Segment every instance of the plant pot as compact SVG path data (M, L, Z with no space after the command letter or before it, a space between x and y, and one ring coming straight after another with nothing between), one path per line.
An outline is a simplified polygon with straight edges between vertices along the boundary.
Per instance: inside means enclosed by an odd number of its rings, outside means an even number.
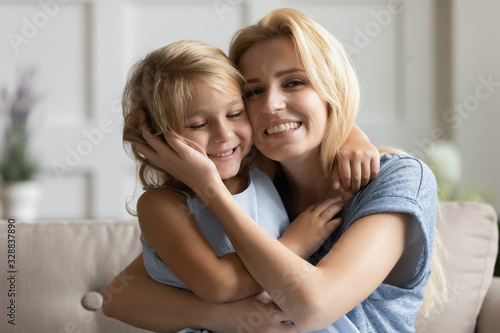
M14 219L17 221L35 221L38 217L39 204L41 197L41 188L39 183L35 181L22 181L18 182L11 182L3 184L0 193L0 199L2 206L2 219Z

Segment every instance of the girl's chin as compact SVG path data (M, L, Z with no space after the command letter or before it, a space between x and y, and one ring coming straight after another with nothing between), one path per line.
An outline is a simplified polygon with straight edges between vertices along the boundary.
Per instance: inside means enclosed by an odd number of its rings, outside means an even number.
M226 170L218 170L219 174L219 175L223 181L229 180L229 179L233 178L238 175L239 170L233 171L235 170L230 171Z

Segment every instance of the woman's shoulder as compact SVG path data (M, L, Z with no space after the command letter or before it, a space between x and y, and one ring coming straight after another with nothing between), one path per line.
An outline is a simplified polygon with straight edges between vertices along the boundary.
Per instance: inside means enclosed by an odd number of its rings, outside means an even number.
M407 172L413 170L420 173L424 172L425 170L429 168L423 161L415 157L400 153L402 154L382 154L380 158L380 168L382 172L386 169L392 172L396 169L403 168Z
M430 192L437 191L436 181L432 170L421 160L412 156L403 154L394 155L392 154L385 154L381 156L380 171L378 175L373 182L379 188L384 188L388 191L395 191L395 195L402 191L408 195L415 198L426 192Z

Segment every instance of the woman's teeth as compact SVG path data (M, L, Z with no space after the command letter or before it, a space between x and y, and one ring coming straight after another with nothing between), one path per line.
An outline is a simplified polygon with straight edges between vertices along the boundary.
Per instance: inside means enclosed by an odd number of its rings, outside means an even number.
M218 157L223 157L231 155L234 151L235 150L233 147L233 149L225 153L219 154L210 154L211 156Z
M299 127L301 123L297 122L292 122L290 123L285 123L275 126L266 129L266 132L268 135L281 133L287 131L295 129Z

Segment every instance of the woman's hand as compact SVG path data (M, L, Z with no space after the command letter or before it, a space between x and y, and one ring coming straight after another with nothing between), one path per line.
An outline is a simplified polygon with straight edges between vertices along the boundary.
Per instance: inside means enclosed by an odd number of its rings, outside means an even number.
M299 333L300 331L290 320L290 319L284 312L283 313L266 292L235 302L222 304L213 309L214 311L210 316L214 321L213 325L207 325L209 329L222 333L239 332L271 333Z
M342 218L332 219L335 215L341 211L342 207L341 198L334 199L328 199L310 206L293 221L280 239L283 244L299 256L305 259L311 256L341 224Z
M335 190L340 189L353 195L375 178L379 171L380 163L380 155L378 149L372 145L365 133L355 124L347 139L336 156L332 175L333 187Z
M142 135L149 145L138 144L138 150L149 161L189 187L203 198L210 190L211 186L221 183L221 180L214 163L208 158L206 154L200 147L188 145L179 138L171 134L164 133L165 142L158 137L151 134L145 115L142 111L140 116Z

